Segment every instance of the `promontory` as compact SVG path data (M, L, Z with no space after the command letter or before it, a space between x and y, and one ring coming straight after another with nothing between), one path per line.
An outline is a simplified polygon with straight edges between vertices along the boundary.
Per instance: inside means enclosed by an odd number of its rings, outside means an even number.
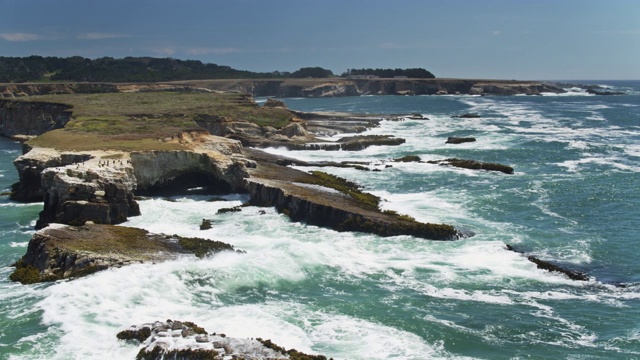
M280 102L271 100L259 107L249 94L191 89L187 91L162 86L158 88L125 92L37 95L0 100L0 123L2 135L25 139L24 154L14 161L20 180L13 188L11 199L24 202L41 201L45 203L35 227L43 230L35 235L27 253L17 264L18 270L29 267L31 276L36 269L41 280L46 280L50 270L60 264L59 254L66 252L65 262L79 259L91 263L89 251L102 260L113 249L119 250L116 263L125 264L140 258L139 250L127 252L126 240L116 238L132 234L130 241L139 241L142 235L132 231L95 230L93 226L115 226L140 213L136 197L181 193L194 187L209 194L247 193L250 205L274 207L294 220L342 231L370 232L383 236L407 235L434 240L454 240L470 235L447 224L421 223L408 216L378 209L380 198L368 193L357 184L321 171L307 172L288 167L294 160L273 156L261 151L260 147L275 146L359 150L371 145L394 146L405 141L390 135L364 136L346 136L337 142L327 142L315 137L310 130L331 128L339 132L357 132L376 125L382 118L378 117L336 114L313 115L291 111ZM82 247L82 254L73 253L77 248L60 239L84 236L83 241L109 242L117 240L118 246ZM163 243L179 240L164 236L162 248L183 250ZM362 168L359 164L325 164L317 166L347 166ZM47 230L50 224L59 224L55 231Z

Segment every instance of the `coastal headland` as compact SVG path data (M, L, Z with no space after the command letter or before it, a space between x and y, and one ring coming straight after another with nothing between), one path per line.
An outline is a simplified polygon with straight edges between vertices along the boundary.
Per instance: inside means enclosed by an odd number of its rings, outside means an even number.
M3 135L29 140L24 143L24 154L14 161L20 180L13 188L11 199L24 202L45 201L35 228L43 230L35 235L27 254L17 264L18 270L28 268L31 282L34 268L38 270L41 281L76 276L82 272L58 271L58 277L50 276L51 269L60 268L59 254L75 251L60 238L77 227L117 225L140 213L136 196L179 194L196 187L209 194L248 193L250 198L248 205L273 207L293 220L343 231L361 231L385 236L408 235L431 240L456 240L472 234L446 224L421 223L408 216L379 209L380 198L368 193L357 184L320 171L308 172L288 167L294 161L259 151L260 147L277 146L300 148L357 151L373 145L394 147L405 141L390 135L364 136L351 134L336 142L318 139L308 128L355 133L376 125L384 117L337 114L308 114L291 111L280 101L272 100L259 107L247 93L203 91L157 91L39 95L0 100ZM82 231L82 235L97 242L113 242L107 231ZM139 259L137 255L126 261L127 252L117 245L119 261L108 262L112 267ZM320 163L306 165L351 167L368 170L363 164L342 164ZM51 224L70 225L52 232L46 229ZM96 250L96 258L103 258L110 246ZM65 255L65 259L78 258L77 254Z
M372 146L396 146L405 142L392 134L369 136L358 134L386 120L429 120L418 114L392 115L366 115L335 113L306 113L289 110L280 100L270 99L261 107L243 89L228 89L220 84L248 84L243 81L229 83L218 81L219 90L203 83L115 85L93 84L79 91L78 84L59 84L46 89L41 85L6 85L4 99L0 99L0 135L23 141L24 154L13 161L20 177L9 196L17 202L45 202L36 224L37 231L30 241L25 255L15 262L11 280L25 284L72 279L110 268L145 262L159 262L186 256L204 257L222 251L242 252L229 244L202 238L189 238L168 234L153 234L141 229L117 225L140 213L139 197L183 194L195 189L206 194L247 193L250 200L244 205L273 207L292 220L342 231L368 232L382 236L410 235L419 240L456 240L471 236L473 232L447 224L422 223L406 215L379 209L381 199L355 183L322 171L302 171L306 167L350 167L363 172L381 171L399 162L415 162L430 166L452 166L499 173L494 176L508 176L515 170L509 166L462 159L423 161L415 155L375 162L307 162L270 154L260 149L267 147L283 147L296 150L315 149L357 151ZM238 340L221 335L200 333L195 323L167 321L135 326L118 334L119 340L136 341L144 358L161 358L166 354L184 356L250 353L279 358L324 359L323 355L309 355L283 349L267 340ZM568 270L532 256L528 256L539 268L562 273L574 280L589 280L585 274ZM477 139L448 137L445 142L451 146ZM178 334L182 337L175 344L162 342L166 333ZM326 141L317 136L344 134L339 141ZM205 231L212 223L204 218L199 228ZM243 211L242 207L219 210L223 212ZM459 117L475 118L478 114L464 114ZM507 244L506 250L517 251Z
M240 91L238 87L260 84L254 80L203 80L182 84L92 84L4 85L4 99L0 99L0 135L23 141L24 154L14 161L20 180L13 186L10 198L23 202L45 202L35 227L42 230L34 235L27 252L16 264L15 280L27 283L80 276L110 267L143 261L139 251L127 252L122 244L80 251L63 238L74 238L65 234L80 229L87 242L110 243L116 239L110 231L85 231L93 226L116 226L141 213L136 196L181 194L196 188L207 194L247 193L250 199L246 205L274 207L292 220L342 231L368 232L383 236L409 235L429 240L454 240L472 236L473 232L445 224L421 223L409 216L379 209L380 198L368 193L357 184L321 171L301 171L305 167L349 167L363 171L385 171L372 162L304 162L262 152L260 148L277 147L299 150L362 150L370 146L397 146L405 141L392 135L357 135L387 119L401 121L405 118L427 120L418 114L376 116L338 113L305 113L288 110L282 101L270 99L262 106L257 105L251 95ZM392 167L394 162L419 162L429 166L450 166L512 174L511 166L466 159L447 159L425 162L414 156L386 160L384 168ZM346 134L336 142L319 139L318 135ZM159 246L178 255L186 253L182 246ZM317 80L291 80L298 86L321 83ZM453 145L476 140L448 138L446 143ZM496 82L492 86L516 86L510 82ZM471 84L473 80L458 80L450 84ZM165 235L164 243L174 241L176 236ZM531 89L549 85L529 82ZM478 114L456 115L472 118ZM57 227L54 232L47 227L52 224ZM342 86L339 81L330 86ZM204 218L201 230L207 226ZM254 88L245 90L261 93Z

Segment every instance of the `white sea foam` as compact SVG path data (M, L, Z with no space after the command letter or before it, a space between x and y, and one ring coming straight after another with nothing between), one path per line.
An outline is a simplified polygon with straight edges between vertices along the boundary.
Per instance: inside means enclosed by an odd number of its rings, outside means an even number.
M23 203L11 202L8 202L4 203L0 203L0 207L4 207L8 208L15 207L25 207L42 208L43 204L44 203Z
M26 242L11 242L10 241L9 246L13 248L19 248L17 247L23 248L27 247L28 243L28 241Z
M628 164L625 158L618 156L607 156L591 154L584 154L583 158L575 160L567 160L559 163L556 165L566 168L568 172L579 173L589 165L596 165L609 168L614 171L629 172L640 172L640 166L632 165Z

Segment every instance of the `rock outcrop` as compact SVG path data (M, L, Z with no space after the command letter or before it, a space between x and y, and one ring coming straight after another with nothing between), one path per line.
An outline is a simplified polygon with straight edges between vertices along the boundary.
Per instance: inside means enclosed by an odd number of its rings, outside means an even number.
M588 281L589 277L584 273L580 271L572 270L565 267L560 266L548 261L544 260L530 254L527 258L531 262L535 263L538 269L546 270L552 272L556 272L561 273L573 280L580 281ZM523 252L515 249L515 248L507 243L506 248L507 250L523 254Z
M290 150L315 150L336 151L340 150L349 151L360 151L374 145L385 146L397 146L405 143L407 141L402 138L398 138L391 135L366 135L364 136L351 136L342 138L334 142L316 142L273 144L265 144L272 146L283 146Z
M501 172L507 174L513 174L514 170L512 167L500 164L483 162L472 160L461 159L453 158L442 160L428 161L427 163L458 167L461 168L477 170L496 171Z
M539 95L543 93L562 93L566 91L553 85L545 83L523 83L514 81L512 82L480 82L476 83L469 89L468 94L473 95L514 95L518 94L533 95Z
M286 108L286 105L282 100L278 100L273 98L269 98L264 104L263 106L266 107L277 107Z
M444 143L451 144L459 144L469 142L475 142L476 140L476 138L472 137L448 137L447 141Z
M182 360L205 359L271 359L326 360L325 356L304 354L294 349L286 350L268 340L256 339L243 339L229 337L222 333L218 334L214 333L210 334L204 329L191 322L171 320L132 326L118 333L117 339L141 344L141 348L136 357L137 360L158 360L165 359Z
M36 224L37 229L45 227L50 223L58 223L74 225L81 225L88 221L100 224L118 224L126 221L128 217L140 214L139 206L134 199L134 191L136 187L136 180L133 174L133 169L128 158L123 154L104 154L106 159L102 160L101 153L90 152L74 154L76 157L88 159L80 163L59 167L47 168L42 171L41 178L41 188L44 193L44 207ZM51 155L57 157L56 152L52 150ZM21 161L30 154L30 152L23 156ZM109 156L117 157L110 160Z
M390 212L383 212L364 195L354 194L348 189L342 191L317 184L317 179L308 173L279 165L267 156L262 156L254 150L252 156L259 165L250 171L250 177L245 180L246 188L250 195L252 204L259 206L273 206L279 211L286 214L294 221L302 221L312 225L327 227L339 231L354 231L372 233L383 236L410 235L421 238L435 240L454 240L472 235L460 231L449 225L424 223L418 222L411 218Z
M615 95L626 95L626 93L625 92L613 91L607 91L609 90L602 91L593 89L589 89L588 88L587 93L591 94L604 96Z
M54 224L35 233L29 243L26 254L14 265L16 269L10 277L14 281L26 284L80 277L113 267L120 267L135 263L163 261L187 254L194 254L199 257L222 251L235 251L232 245L210 240L153 234L141 229L117 226L90 224L76 227L58 224Z

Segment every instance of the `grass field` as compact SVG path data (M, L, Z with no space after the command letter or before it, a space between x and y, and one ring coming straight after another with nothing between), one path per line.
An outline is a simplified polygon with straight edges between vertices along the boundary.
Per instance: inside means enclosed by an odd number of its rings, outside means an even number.
M262 126L272 126L278 128L286 126L293 117L292 113L283 108L265 108L257 106L248 95L228 93L161 92L139 92L133 93L67 94L24 97L21 101L30 101L60 103L71 105L72 117L65 128L51 131L29 141L32 146L52 147L61 150L81 150L106 149L130 151L135 150L161 150L182 149L182 145L163 141L181 132L199 129L193 119L199 115L214 115L227 121L249 121Z

